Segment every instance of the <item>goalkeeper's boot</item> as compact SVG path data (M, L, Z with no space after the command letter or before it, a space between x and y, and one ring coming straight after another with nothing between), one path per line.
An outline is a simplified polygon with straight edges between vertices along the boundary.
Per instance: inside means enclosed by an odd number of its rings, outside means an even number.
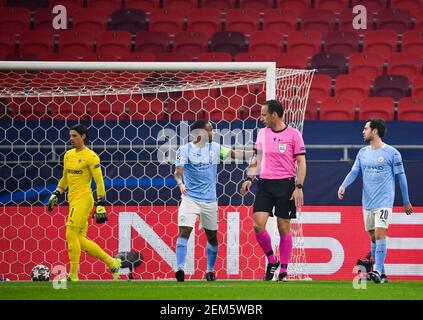
M287 282L288 278L287 277L287 273L285 272L280 272L278 276L278 281L285 282Z
M112 274L113 278L113 280L119 280L120 278L120 276L119 271L122 265L122 260L119 258L114 258L113 264L110 266L110 270Z
M369 275L371 280L373 280L373 282L378 284L381 283L381 276L379 272L375 270L375 271L370 272Z
M179 282L184 282L185 274L183 269L178 269L175 274L176 280Z
M381 281L382 285L383 283L387 283L388 281L387 275L383 273L381 275Z
M207 272L206 275L206 280L209 281L216 281L216 276L214 271L210 271L212 272Z
M277 260L274 264L270 263L267 264L266 273L264 279L266 281L271 281L274 277L274 275L280 264L279 260L278 262Z
M78 276L70 275L69 274L66 278L66 281L69 282L78 282L79 280Z

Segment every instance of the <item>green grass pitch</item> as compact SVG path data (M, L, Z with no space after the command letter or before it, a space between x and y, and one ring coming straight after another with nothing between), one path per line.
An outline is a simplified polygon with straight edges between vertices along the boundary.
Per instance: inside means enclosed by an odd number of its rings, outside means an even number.
M128 281L81 281L77 283L67 283L67 289L55 290L52 282L0 282L0 300L33 300L37 299L50 300L86 300L90 299L101 300L128 300L132 299L143 300L330 300L423 300L423 281L391 281L385 284L378 284L368 281L366 289L354 289L352 281L289 281L284 283L276 282L252 281L218 281L214 282L198 281L187 281L180 283L173 281Z

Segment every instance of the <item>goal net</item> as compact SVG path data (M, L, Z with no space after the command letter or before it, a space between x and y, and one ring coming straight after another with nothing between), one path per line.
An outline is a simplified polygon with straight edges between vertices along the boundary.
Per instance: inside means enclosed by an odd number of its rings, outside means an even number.
M90 141L88 145L100 156L105 181L109 220L106 224L96 225L90 217L87 236L112 255L124 252L135 251L141 254L143 263L132 272L135 279L173 279L176 262L175 251L177 235L177 208L180 195L173 177L175 155L178 147L189 142L189 126L196 119L209 119L215 128L215 141L237 150L252 150L260 121L260 107L265 100L277 98L286 106L285 121L302 131L306 104L313 70L276 69L274 63L136 63L0 62L0 155L1 159L0 200L0 275L15 280L28 280L32 267L40 263L50 267L54 275L60 273L68 262L65 235L65 227L68 205L64 198L51 214L44 207L62 174L63 155L69 147L69 128L78 122L88 125ZM249 159L227 160L219 164L217 192L219 205L219 226L218 239L220 244L216 270L218 279L260 279L264 272L265 258L254 237L251 218L252 192L242 198L239 191ZM189 240L186 272L187 278L200 279L204 277L206 262L206 242L204 234L196 227ZM300 217L293 222L294 248L289 271L295 279L307 278L306 264ZM95 258L81 254L80 279L112 279L106 266ZM273 232L274 244L277 234Z

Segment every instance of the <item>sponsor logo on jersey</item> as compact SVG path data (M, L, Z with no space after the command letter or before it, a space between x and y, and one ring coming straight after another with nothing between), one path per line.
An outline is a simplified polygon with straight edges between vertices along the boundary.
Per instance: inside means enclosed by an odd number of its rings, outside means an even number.
M67 173L70 174L82 174L83 172L82 170L68 169L67 168Z

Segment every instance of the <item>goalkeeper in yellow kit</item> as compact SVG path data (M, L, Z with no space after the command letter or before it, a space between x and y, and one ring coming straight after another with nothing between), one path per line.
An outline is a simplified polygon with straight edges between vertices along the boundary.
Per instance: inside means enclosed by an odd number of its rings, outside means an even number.
M66 238L68 245L68 252L70 264L70 271L67 277L67 281L78 281L78 273L81 250L85 251L95 257L107 264L115 280L119 279L119 269L121 266L121 259L117 259L113 258L105 252L94 242L86 238L86 234L88 226L88 218L94 206L94 201L91 186L92 177L94 178L97 188L97 196L96 209L94 215L97 223L106 223L107 217L104 198L105 194L105 189L102 172L100 166L100 160L97 154L84 145L88 140L88 131L85 125L75 125L70 130L70 140L74 148L66 152L64 156L64 165L63 176L59 182L57 187L50 197L47 210L52 211L54 206L57 202L59 196L69 187L68 197L69 205L69 211L66 224Z

